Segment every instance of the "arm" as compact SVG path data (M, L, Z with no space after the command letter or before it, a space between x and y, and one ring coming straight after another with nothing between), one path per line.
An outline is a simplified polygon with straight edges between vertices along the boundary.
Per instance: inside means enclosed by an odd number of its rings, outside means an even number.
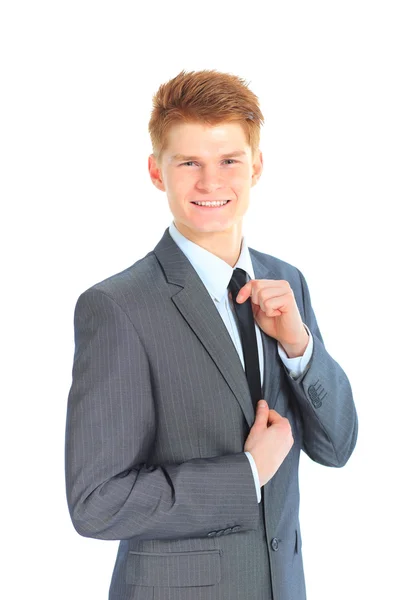
M74 320L75 334L75 349L71 387L68 398L65 449L66 492L69 511L75 529L83 536L107 540L138 539L180 539L194 537L207 537L211 531L240 525L240 532L256 528L260 516L254 488L255 484L250 463L244 452L204 459L196 458L179 463L148 465L148 460L157 435L157 409L152 392L151 366L143 345L129 317L115 301L101 291L92 288L82 294L77 301Z
M313 341L313 350L311 359L304 373L296 379L289 376L286 378L295 398L293 404L296 405L302 422L303 432L303 448L310 458L319 463L328 466L340 467L345 465L352 453L356 444L358 429L358 421L350 384L346 375L340 366L326 351L311 303L308 287L304 277L301 272L297 269L300 279L301 289L297 302L303 321L308 327L311 332ZM289 370L285 367L288 376Z

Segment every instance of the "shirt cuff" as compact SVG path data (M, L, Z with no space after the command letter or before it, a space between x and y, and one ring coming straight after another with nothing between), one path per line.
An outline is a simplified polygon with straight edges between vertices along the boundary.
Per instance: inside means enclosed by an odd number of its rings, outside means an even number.
M281 344L278 341L278 353L282 361L289 371L290 376L295 379L302 375L309 363L312 355L313 347L313 340L312 335L307 325L303 324L307 331L309 336L308 344L302 356L293 358L289 358L286 353Z
M246 451L244 452L248 459L250 463L254 479L257 495L257 500L259 504L261 500L261 492L259 480L258 472L254 459L251 454L250 452Z

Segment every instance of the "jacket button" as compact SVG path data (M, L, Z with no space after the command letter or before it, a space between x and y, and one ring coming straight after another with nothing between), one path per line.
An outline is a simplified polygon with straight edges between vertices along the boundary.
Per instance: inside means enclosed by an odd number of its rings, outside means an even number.
M216 537L219 537L223 535L224 534L224 530L220 530L216 532Z
M240 526L234 526L232 529L232 533L238 532L240 530Z
M271 546L273 551L277 551L279 546L279 542L277 538L273 538L271 541Z
M206 535L209 537L213 537L215 536L217 532L215 531L211 531L213 532L210 532Z
M227 535L232 532L232 528L228 528L224 530L224 535Z

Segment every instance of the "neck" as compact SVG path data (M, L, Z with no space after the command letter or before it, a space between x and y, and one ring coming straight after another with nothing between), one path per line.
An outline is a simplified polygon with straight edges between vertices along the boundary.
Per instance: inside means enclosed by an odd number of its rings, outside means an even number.
M242 238L242 223L236 224L230 229L222 232L199 232L191 230L182 223L177 223L174 219L174 223L179 232L191 241L215 255L226 262L233 268L235 265L240 255Z

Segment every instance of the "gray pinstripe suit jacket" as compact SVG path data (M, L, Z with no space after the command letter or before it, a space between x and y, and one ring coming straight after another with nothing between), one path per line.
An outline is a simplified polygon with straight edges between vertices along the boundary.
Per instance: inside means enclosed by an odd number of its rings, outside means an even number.
M276 340L262 333L264 364L263 396L271 407L290 420L294 438L294 445L274 477L262 489L262 502L258 503L250 464L242 449L255 417L246 377L234 344L212 300L193 267L171 237L167 229L155 249L127 269L89 288L79 296L74 312L75 352L67 411L65 456L67 502L73 525L80 535L105 540L121 540L112 576L108 600L304 600L306 596L302 562L299 511L298 463L301 448L316 462L337 468L344 465L353 451L357 436L357 417L349 381L339 364L326 352L312 307L307 284L301 272L291 264L249 248L256 279L286 279L293 289L302 319L313 333L314 349L307 371L294 381L278 356Z

